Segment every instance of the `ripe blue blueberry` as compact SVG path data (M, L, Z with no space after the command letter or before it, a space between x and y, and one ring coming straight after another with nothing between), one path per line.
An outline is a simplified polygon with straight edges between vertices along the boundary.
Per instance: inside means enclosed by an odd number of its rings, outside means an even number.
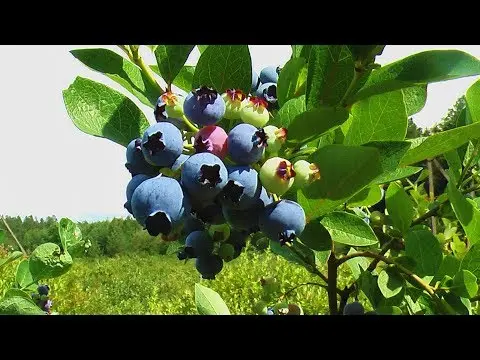
M345 305L343 313L343 315L362 315L365 313L364 308L362 304L356 301L353 302Z
M156 236L160 234L167 235L182 221L185 215L189 213L190 209L190 205L188 199L185 195L182 188L177 180L162 176L157 177L145 180L137 187L133 194L131 201L132 212L136 220L147 229L148 233L152 236Z
M269 205L264 208L259 217L259 228L266 236L275 241L279 241L281 245L283 245L288 242L293 242L293 240L303 232L306 222L305 214L303 208L296 202L289 200L280 200Z
M249 165L258 162L263 156L267 142L267 137L263 129L258 129L252 125L248 124L240 124L236 126L228 133L227 144L229 154L232 160L238 164L243 165Z
M260 79L257 73L252 69L252 78L251 91L252 95L258 88L260 84Z
M163 167L170 167L180 155L183 149L183 139L180 130L172 124L165 122L161 122L148 127L143 136L141 145L143 154L146 160L153 165Z
M243 231L233 230L231 232L229 237L225 243L228 244L232 245L234 249L234 253L232 259L232 260L238 257L246 246L247 245L247 241L248 233Z
M189 214L185 217L181 234L185 236L187 236L191 233L195 231L201 231L205 230L205 224L199 219L191 214Z
M277 84L272 82L268 82L270 83L263 83L259 87L256 92L256 95L264 100L268 103L268 108L269 110L276 109L278 104L277 103Z
M208 232L204 231L195 231L190 233L187 237L185 241L185 245L184 252L188 258L206 257L212 254L214 246L214 243Z
M228 181L222 191L221 197L223 206L226 206L231 208L240 210L242 209L246 209L254 205L260 196L262 186L259 179L257 171L247 166L227 166L228 176Z
M228 179L228 173L226 168L221 159L210 153L205 152L192 155L185 162L182 167L181 174L181 182L182 184L195 202L212 201L220 192L226 184Z
M278 81L279 74L282 68L274 66L269 66L267 67L266 67L261 70L259 78L262 84L269 83L277 83Z
M177 118L171 117L168 116L167 111L167 105L165 97L163 95L158 98L154 111L154 115L157 123L162 122L166 122L170 123L174 125L181 130L186 130L187 128L183 120Z
M127 161L125 164L125 166L132 176L143 174L147 175L154 176L159 174L159 168L147 162L144 157L141 147L141 139L139 138L131 141L128 145L126 151L126 157Z
M180 155L175 161L172 165L171 168L174 172L180 171L182 166L184 163L189 157L189 155L184 154L180 154Z
M196 267L197 271L201 274L203 279L214 280L216 275L222 270L223 266L223 261L221 257L217 255L208 255L210 256L200 257L196 258Z
M37 290L39 294L39 295L43 295L48 296L49 290L50 290L48 285L42 285L38 286Z
M131 200L134 192L137 187L144 181L151 178L152 177L147 175L141 174L137 175L135 175L129 182L126 189L126 197L127 201L125 202L124 207L129 213L133 215L131 205Z
M192 207L192 211L196 217L204 223L212 225L217 225L225 223L225 220L222 211L222 206L215 201L210 203L205 204L204 202L200 204L196 204Z
M224 100L216 90L203 86L189 93L185 99L183 108L185 116L191 121L198 125L205 126L215 124L223 118L226 109Z

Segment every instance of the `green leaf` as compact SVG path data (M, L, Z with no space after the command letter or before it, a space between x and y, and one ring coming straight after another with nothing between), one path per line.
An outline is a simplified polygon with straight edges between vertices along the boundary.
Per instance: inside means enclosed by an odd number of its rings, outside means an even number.
M475 275L478 279L480 276L480 246L476 245L473 245L466 254L463 258L460 265L460 269L469 271Z
M86 133L94 136L106 138L126 147L132 139L141 137L149 125L145 116L135 104L131 100L120 93L104 85L78 76L68 89L63 91L63 96L68 114L78 129Z
M373 141L400 141L404 139L407 131L408 121L402 91L395 91L370 97L354 104L351 110L352 118L352 122L345 139L345 145L359 145Z
M195 89L202 85L210 86L222 93L231 88L240 89L245 93L249 93L251 88L252 68L250 53L247 45L210 45L201 55L196 66L192 85Z
M405 237L405 249L406 255L414 259L416 263L415 273L421 277L428 276L435 276L441 265L443 258L441 247L436 237L428 230L415 230L407 233Z
M380 290L385 298L391 298L399 294L403 289L405 285L405 280L398 272L393 269L388 268L379 273L378 280L378 285Z
M40 309L37 305L23 297L17 296L13 296L5 298L0 301L0 315L45 315L46 313Z
M358 284L359 288L369 300L372 306L372 307L376 308L378 304L379 304L383 297L381 292L379 288L378 289L377 277L373 275L367 271L363 271L358 279Z
M436 275L435 274L434 282L439 281L441 281L445 276L449 276L453 278L459 270L460 268L461 262L454 256L450 255L446 255L443 259L439 269Z
M329 233L326 228L322 225L318 219L307 223L300 237L303 244L314 250L319 251L326 251L331 249L332 241Z
M328 145L318 150L310 156L309 161L314 163L319 167L321 175L321 179L313 182L302 190L307 198L311 199L315 199L319 198L326 199L338 200L351 197L368 184L382 172L379 153L377 149L370 147L356 146Z
M19 258L23 256L22 252L18 251L13 251L13 252L9 254L7 258L1 259L0 260L0 267L7 265L9 263L14 261Z
M423 169L422 167L414 167L408 166L406 167L400 167L394 170L387 171L382 174L376 178L373 182L378 185L389 183L393 181L399 180L404 178L409 177L417 173Z
M323 134L335 127L337 127L347 120L348 116L348 112L343 108L336 109L332 107L319 107L307 111L300 114L295 117L288 127L288 132L287 141L294 144L299 143L306 143L318 138Z
M189 93L193 89L192 85L193 77L195 70L195 66L184 65L181 69L178 74L173 81L173 85L174 85L183 90ZM160 73L157 65L150 65L150 68L156 73L160 76Z
M183 246L182 244L176 241L171 243L170 243L166 251L166 255L169 255L177 253Z
M294 241L293 246L294 249L305 256L309 262L307 265L303 260L303 259L290 249L286 246L281 246L279 242L277 241L270 240L270 250L275 254L281 256L290 262L309 268L308 267L309 264L315 264L315 253L309 248L303 244L299 241Z
M148 48L153 52L154 52L158 45L147 45Z
M288 100L281 108L275 117L270 123L278 127L283 127L288 128L291 122L299 115L306 111L305 98L304 94L300 97Z
M460 165L460 169L462 165L466 167L469 162L472 166L477 165L480 159L480 151L477 149L479 145L479 139L472 141L469 142L465 152L464 159L462 163Z
M7 290L4 296L4 298L15 297L21 297L35 304L34 301L32 301L31 295L27 292L23 290L14 288L12 288Z
M53 243L45 243L40 245L34 250L30 256L29 264L29 268L33 278L35 281L54 278L62 275L70 269L73 263L71 256L68 252L63 252L59 246Z
M410 87L415 85L431 83L471 76L480 75L480 61L474 57L464 52L457 50L433 50L415 54L402 59L373 71L365 85L354 97L353 102L373 95Z
M158 45L155 51L155 55L157 62L159 71L161 76L167 83L167 84L171 84L178 74L184 65L195 45Z
M0 244L3 244L5 239L5 234L4 230L0 229Z
M127 59L108 49L96 48L98 49L78 49L70 51L72 55L88 67L96 71L104 74L134 95L143 103L153 108L160 94L157 88L152 85L139 67L134 64Z
M308 70L306 94L306 105L308 110L322 106L335 106L339 104L349 87L354 76L354 62L350 51L346 45L312 45L312 47L308 61Z
M85 243L82 239L82 234L80 229L78 225L71 220L67 218L62 218L59 222L58 226L59 228L59 234L61 241L62 246L64 251L68 251L69 254L73 257L79 256L84 253L85 247Z
M474 84L470 86L465 95L467 108L473 122L480 122L480 80L477 80Z
M378 314L383 315L403 315L403 314L402 310L399 307L395 306L381 306L375 309L375 310Z
M201 54L206 50L209 45L197 45L198 50L199 48L200 54Z
M400 165L407 165L414 164L426 159L435 157L457 148L471 140L480 137L480 122L469 125L460 127L434 134L428 137L417 138L412 140L412 145L402 160Z
M292 57L295 58L302 57L308 61L312 47L312 45L291 45L292 49Z
M372 185L374 186L367 187L363 189L348 200L348 207L354 207L371 206L381 201L383 195L381 188L377 185Z
M355 280L359 279L360 276L363 271L366 271L370 264L369 260L365 257L355 257L351 259L346 261L346 263L350 269ZM352 255L351 254L356 252L355 248L350 248L348 255Z
M462 161L461 161L457 151L456 150L452 150L450 151L445 153L444 156L446 160L449 167L449 175L454 183L457 183L460 177L462 170Z
M419 86L415 86L407 88L404 88L401 90L403 94L407 116L413 115L419 112L424 108L427 98L427 85L421 85Z
M277 84L277 100L280 107L281 107L290 99L296 97L295 94L302 84L302 80L301 76L302 72L302 69L306 68L306 60L301 57L291 59L285 64L280 73ZM303 79L304 82L307 79Z
M357 216L346 212L335 211L323 217L321 223L328 231L333 241L344 244L354 246L369 246L378 243L378 239L370 226Z
M34 280L31 273L30 274L29 264L29 260L27 259L23 259L18 265L16 272L16 280L17 284L19 284L21 288L24 288L28 286L34 282Z
M465 198L456 187L454 183L450 181L447 185L447 193L452 207L465 232L466 236L471 244L474 244L480 240L480 210L478 210L473 200Z
M455 312L456 313L460 315L471 315L471 304L469 300L467 299L462 298L450 292L443 295L444 299L447 303Z
M414 204L403 188L403 187L392 181L389 186L386 193L385 198L386 205L389 215L393 222L394 226L399 229L404 235L409 228L413 219L415 212L414 208Z
M457 295L461 297L468 298L472 298L478 293L477 277L471 272L467 270L462 270L457 273L453 279L453 283L452 292Z
M202 285L196 282L195 287L195 301L197 309L200 315L230 315L230 311L225 303L218 293L209 288Z

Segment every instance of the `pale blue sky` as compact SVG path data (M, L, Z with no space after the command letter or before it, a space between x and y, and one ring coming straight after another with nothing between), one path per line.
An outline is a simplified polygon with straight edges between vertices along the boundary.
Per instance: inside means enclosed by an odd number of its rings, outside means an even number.
M107 140L93 137L80 132L69 119L63 103L62 92L78 75L102 82L127 95L142 109L150 121L154 121L151 109L140 103L110 79L87 68L69 54L70 49L104 47L120 53L114 45L2 46L0 48L0 68L2 72L0 90L0 102L2 113L0 124L0 133L2 148L2 175L0 179L0 214L44 217L49 215L64 216L77 220L120 217L129 215L123 208L126 186L130 177L124 166L126 149ZM455 102L478 77L470 77L463 79L429 85L427 106L413 118L420 127L429 126L441 119ZM480 45L421 45L405 46L388 45L376 62L383 65L415 53L431 49L460 49L480 58ZM289 45L255 45L250 47L254 69L258 72L264 67L270 65L282 65L290 58L291 50ZM188 64L196 64L199 54L196 48L188 59ZM147 63L155 63L154 57L145 49L144 53Z

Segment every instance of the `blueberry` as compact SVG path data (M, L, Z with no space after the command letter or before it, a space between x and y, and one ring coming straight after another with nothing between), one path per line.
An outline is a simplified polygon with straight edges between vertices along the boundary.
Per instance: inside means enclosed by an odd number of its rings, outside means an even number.
M274 66L269 66L262 69L259 76L260 81L262 84L269 83L277 83L280 71L280 67Z
M214 246L213 240L206 231L195 231L190 233L187 237L185 241L185 245L184 252L190 258L207 257L212 254Z
M240 210L242 209L246 209L253 206L257 201L259 199L262 188L257 171L247 166L232 166L227 167L228 175L228 181L222 191L221 197L223 206L226 206L231 208Z
M228 136L224 130L219 126L211 125L202 128L195 136L195 140L194 147L197 153L207 152L211 153L215 155L221 159L225 158L228 152L227 147L227 138Z
M357 301L355 301L353 302L345 305L343 312L343 315L364 315L365 312L364 309L363 305Z
M228 243L222 243L218 251L218 255L226 262L228 262L234 259L235 253L235 249L233 245Z
M238 164L243 165L249 165L258 162L263 156L267 142L267 137L263 129L258 129L252 125L248 124L240 124L236 126L229 132L227 142L228 152L232 160Z
M51 306L52 308L53 302L51 300L47 300L41 303L41 308L43 311L50 312Z
M196 215L194 216L204 223L212 225L217 225L225 223L225 220L222 211L222 206L216 202L212 202L207 204L203 203L200 205L196 205L192 208L192 212Z
M226 108L225 112L224 117L229 120L236 120L240 119L242 110L244 106L245 102L246 96L241 90L235 89L228 89L225 93L221 95L225 103Z
M210 256L196 258L196 267L197 271L201 274L203 279L214 280L216 275L222 271L223 265L223 261L220 256L216 255L208 255Z
M248 235L247 232L235 230L231 231L231 232L229 237L225 243L225 244L229 244L233 246L234 252L232 259L232 260L236 258L241 254L242 250L246 247L247 243L247 239Z
M125 165L128 170L131 174L133 176L140 174L154 176L159 174L159 168L147 162L144 157L143 153L141 149L141 139L133 139L128 145L126 151L126 157L127 161Z
M143 154L146 160L153 165L161 167L170 167L180 155L183 150L183 139L180 130L172 124L165 122L160 122L149 127L144 133L141 144Z
M240 113L240 117L243 122L254 126L260 128L264 126L269 120L270 114L269 116L268 108L269 104L263 99L259 97L251 97L247 100L245 100L245 104L242 109Z
M195 231L201 231L205 230L205 227L204 222L190 214L189 214L185 217L182 231L182 235L187 235L187 236L191 233Z
M129 182L126 189L126 197L127 201L125 202L124 207L129 213L133 215L131 205L131 200L134 192L137 187L144 181L151 178L151 176L140 174L139 175L135 175Z
M304 210L298 203L290 200L280 200L269 205L264 208L259 217L259 227L262 232L272 240L278 241L283 245L287 242L292 242L296 237L301 235L305 227L306 221Z
M292 164L288 160L278 157L272 157L266 161L261 167L259 177L264 187L270 192L281 196L287 192L293 184L296 176L296 172Z
M252 69L252 78L251 91L252 95L258 88L260 84L260 79L257 73Z
M274 313L273 308L268 308L267 313L267 315L274 315Z
M264 100L268 103L268 108L269 110L273 110L278 108L277 97L277 84L272 82L268 82L270 83L263 83L259 87L256 92L256 96Z
M223 214L225 219L232 229L243 231L250 233L256 232L259 230L258 221L259 216L261 212L261 209L257 207L250 208L242 210L238 210L223 206L222 208Z
M167 105L163 96L162 94L157 101L154 111L154 115L157 123L162 122L167 122L172 124L178 128L182 130L186 130L187 129L185 124L183 120L173 117L169 117L166 110L167 106Z
M39 294L39 295L43 295L48 296L49 290L50 290L48 285L42 285L38 286L37 290Z
M181 172L181 183L192 197L192 199L198 202L203 201L211 201L217 196L226 184L228 179L228 173L226 168L221 159L214 155L209 153L199 153L193 155L183 164Z
M184 163L190 156L185 154L180 154L180 155L175 161L172 165L171 168L174 172L180 171L182 166Z
M184 106L183 108L185 116L191 121L198 125L205 126L214 124L222 119L225 113L225 102L217 91L204 85L188 94L184 102Z
M190 210L190 205L188 199L185 195L182 188L177 180L162 176L157 177L145 180L137 187L132 196L131 205L134 217L139 223L145 227L151 236L156 236L160 234L167 235L182 221L184 217Z

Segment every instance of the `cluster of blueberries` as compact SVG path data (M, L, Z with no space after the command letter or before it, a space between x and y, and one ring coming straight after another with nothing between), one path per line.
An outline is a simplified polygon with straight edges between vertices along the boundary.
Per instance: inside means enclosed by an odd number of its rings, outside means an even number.
M48 285L39 285L37 289L37 293L32 293L31 296L32 298L35 302L41 309L49 314L51 314L51 308L53 304L53 302L49 299L48 295L50 290Z
M276 85L280 68L267 66L258 76L253 72L252 87L248 95L237 89L227 89L222 95L212 88L204 86L193 90L185 96L168 91L160 96L154 112L156 123L147 128L142 137L131 141L126 150L126 166L133 177L127 186L125 207L152 237L160 235L165 241L185 240L184 247L178 252L178 258L183 260L195 258L197 269L204 279L214 279L223 267L223 261L229 261L239 256L251 234L261 231L270 239L283 245L292 242L305 228L305 214L301 206L293 201L279 198L293 186L301 186L320 178L319 168L303 160L294 163L277 156L287 137L287 129L266 125L270 119L270 111L276 107ZM233 125L228 134L221 125L226 121Z

